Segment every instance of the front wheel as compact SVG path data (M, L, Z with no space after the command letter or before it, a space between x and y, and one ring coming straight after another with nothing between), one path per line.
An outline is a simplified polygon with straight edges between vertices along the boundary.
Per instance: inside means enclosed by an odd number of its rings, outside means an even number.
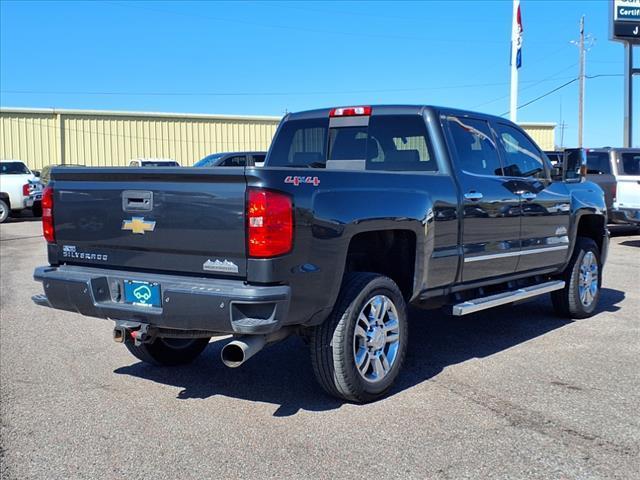
M190 363L198 356L199 356L209 343L210 338L195 338L191 339L173 338L164 338L158 337L149 343L143 343L136 346L133 340L128 339L125 344L130 353L143 362L160 366L172 366Z
M346 400L358 402L370 402L382 397L392 386L401 369L406 352L408 336L407 310L403 297L397 285L389 278L373 273L351 273L346 276L333 311L324 323L314 328L311 337L310 345L313 368L318 381L329 394Z
M601 282L602 280L600 254L598 247L592 239L578 236L572 257L563 274L565 285L563 289L551 293L552 302L556 313L562 316L575 319L590 318L595 312L600 296Z

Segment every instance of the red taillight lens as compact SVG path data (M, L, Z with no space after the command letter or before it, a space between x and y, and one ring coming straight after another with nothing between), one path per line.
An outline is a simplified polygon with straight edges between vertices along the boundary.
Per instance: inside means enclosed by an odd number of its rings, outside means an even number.
M273 257L287 253L291 250L293 241L293 209L290 197L286 194L260 189L249 189L248 193L247 210L248 252L250 257L263 258Z
M25 184L24 186L23 184L22 190L23 196L29 196L30 194L30 184Z
M617 183L613 183L611 187L611 189L612 201L615 202L617 201Z
M372 110L370 106L358 106L356 107L345 107L335 108L331 110L329 116L331 117L354 116L366 116L370 115Z
M54 192L52 187L46 187L43 192L42 197L42 221L43 233L45 240L49 243L54 243L55 241L54 225L53 220L53 202Z

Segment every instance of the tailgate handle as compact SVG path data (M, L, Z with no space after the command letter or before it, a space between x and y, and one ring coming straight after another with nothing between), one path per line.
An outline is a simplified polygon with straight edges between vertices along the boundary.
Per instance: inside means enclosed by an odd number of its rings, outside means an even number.
M136 212L143 211L151 211L153 207L153 192L147 191L123 191L122 196L122 207L124 211L132 211Z

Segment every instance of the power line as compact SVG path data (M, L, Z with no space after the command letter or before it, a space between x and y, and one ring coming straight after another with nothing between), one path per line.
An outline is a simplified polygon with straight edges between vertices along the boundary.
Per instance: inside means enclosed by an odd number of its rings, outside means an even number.
M438 86L389 89L375 89L353 90L338 91L278 92L144 92L122 91L79 91L13 90L0 90L0 93L9 94L52 95L84 95L107 96L206 96L277 96L332 95L362 94L371 93L375 94L380 93L424 91L459 89L501 86L509 85L505 82L497 82L493 83L471 84ZM540 80L533 80L520 83L532 83L531 87L552 79L551 77Z
M579 80L579 77L576 77L571 80L543 94L523 104L518 106L517 109L523 108L541 99L546 97L571 84ZM590 76L585 75L585 78L589 79L593 79L603 77L613 77L624 76L621 74L600 74L596 75ZM508 111L499 115L504 116L510 112Z
M453 43L468 44L470 40L466 39L451 39L447 38L398 35L368 32L329 30L290 25L276 24L269 24L262 21L255 21L240 19L236 17L222 17L190 13L151 7L140 5L143 2L133 3L112 2L109 4L127 8L134 8L177 16L217 21L217 22L232 23L270 29L294 31L327 35L339 35L353 37L378 38L388 39L415 40L426 42L439 43ZM501 41L486 41L476 42L477 38L474 43L497 44L503 45L507 42Z

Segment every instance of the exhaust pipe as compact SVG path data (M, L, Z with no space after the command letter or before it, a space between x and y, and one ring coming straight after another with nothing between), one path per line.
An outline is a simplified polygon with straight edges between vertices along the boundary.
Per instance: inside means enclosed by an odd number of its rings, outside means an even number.
M127 331L124 327L120 326L116 326L113 331L113 340L117 343L124 343L126 339Z
M284 339L293 333L293 329L285 327L271 334L265 335L243 335L225 345L221 351L221 358L223 363L228 367L235 368L240 366L260 351L267 345Z

